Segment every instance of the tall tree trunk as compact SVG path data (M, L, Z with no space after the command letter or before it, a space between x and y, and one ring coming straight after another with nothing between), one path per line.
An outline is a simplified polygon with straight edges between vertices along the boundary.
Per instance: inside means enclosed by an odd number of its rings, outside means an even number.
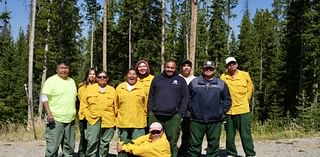
M262 87L263 73L263 54L262 41L260 41L260 76L259 89L260 93L262 91Z
M128 54L129 58L129 68L131 68L132 63L132 59L131 61L132 57L131 58L132 51L131 53L132 48L131 43L132 45L131 40L131 21L132 23L131 18L130 16L129 25L129 29L128 38L129 42L128 40L129 44L128 42L129 46Z
M38 114L38 118L41 119L42 117L42 113L43 107L42 102L42 98L41 96L43 88L47 75L47 57L49 44L48 43L48 39L50 31L50 21L51 21L49 17L47 21L47 26L45 42L44 55L44 61L42 77L41 83L41 87L39 99L39 105ZM52 0L50 0L50 5L52 2ZM49 8L49 12L50 14L50 10Z
M300 49L300 53L299 60L300 58L299 67L299 92L301 92L303 83L303 60L305 51L305 47L304 40L300 39L301 40L300 44L301 42ZM303 38L301 37L303 32L304 32L304 17L305 16L301 15L301 21L300 25L301 23L300 29L301 27L300 34L300 38ZM303 14L305 13L304 4L305 3L301 3L303 4L302 8L302 12Z
M103 29L103 70L106 71L107 71L107 0L104 0L104 14Z
M186 11L184 16L187 17L185 18L189 20L186 22L186 27L187 27L185 36L186 44L186 59L188 59L189 61L190 57L189 54L190 56L189 47L190 49L189 40L190 40L189 37L190 32L189 31L190 18L189 7L189 3L188 1L184 2L186 3L185 8Z
M165 37L165 22L166 6L166 0L162 0L162 26L161 41L161 57L160 55L161 59L161 71L165 70L164 69L164 64L165 60L164 62L165 49L164 45Z
M209 16L209 0L206 0L206 10L205 14L206 18L206 37L205 50L206 58L210 57L208 55L209 36L209 27L210 29L209 24L210 19Z
M197 20L198 4L198 0L193 0L192 2L191 19L191 24L190 41L190 61L191 61L193 65L195 65L195 59L196 43L196 37L197 33L196 35L197 27ZM194 67L196 66L192 66L192 74L194 70Z
M190 58L189 47L189 35L187 32L186 37L186 57L189 61Z
M93 51L94 37L94 21L92 18L91 23L91 34L90 49L90 66L92 69L93 65Z
M33 128L34 136L36 140L37 138L35 131L33 115L33 61L34 47L34 43L35 25L35 20L36 4L36 0L32 0L31 7L32 7L30 15L30 24L29 43L29 51L28 70L28 128Z
M319 88L319 83L320 82L316 81L313 86L314 86L314 92L315 96L314 97L314 101L313 105L317 105L318 103L318 97L319 93L318 86ZM317 74L316 73L318 70L317 66L313 73L313 78L317 78L315 79L318 80ZM318 60L316 57L314 61L315 62L314 65L317 65L318 61Z
M227 40L226 44L228 45L226 45L228 56L230 53L229 42L230 28L231 13L231 8L230 4L231 6L230 2L231 4L230 0L227 0L227 38L226 42Z

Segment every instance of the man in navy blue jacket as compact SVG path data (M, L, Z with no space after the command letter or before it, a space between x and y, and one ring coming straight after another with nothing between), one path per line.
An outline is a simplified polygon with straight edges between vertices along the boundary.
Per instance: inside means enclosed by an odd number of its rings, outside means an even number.
M181 117L185 116L187 112L187 106L189 97L188 88L186 81L181 77L177 74L176 65L176 61L170 60L165 62L164 66L164 70L161 74L156 76L153 80L150 87L149 99L148 103L149 117L149 124L156 121L161 123L163 127L167 137L170 144L171 151L172 157L176 157L178 149L177 148L177 140L178 140L181 128Z
M203 65L202 70L202 74L197 78L193 79L189 85L190 101L191 116L190 133L190 146L188 151L189 155L193 157L197 157L201 155L201 147L203 138L206 133L208 146L207 149L207 156L212 157L219 156L219 146L221 129L221 125L226 113L230 108L231 104L231 99L228 87L224 82L215 76L216 68L214 61L206 61Z

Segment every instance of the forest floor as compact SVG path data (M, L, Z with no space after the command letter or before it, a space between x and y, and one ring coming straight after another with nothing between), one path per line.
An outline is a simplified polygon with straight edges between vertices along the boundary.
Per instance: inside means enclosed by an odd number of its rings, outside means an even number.
M320 137L309 137L307 138L281 139L271 140L255 140L254 143L257 157L320 157ZM45 141L31 141L27 142L11 141L2 141L0 138L0 157L43 157L45 149ZM221 141L220 146L220 156L224 157L226 154L225 147L225 143ZM237 141L236 143L238 150L240 156L245 156L245 155L241 146L241 142ZM112 154L116 154L115 147L116 140L113 140L110 147L111 147L110 153ZM205 153L206 144L204 141L203 146L203 153ZM75 150L77 153L77 146ZM109 155L112 156L116 155Z

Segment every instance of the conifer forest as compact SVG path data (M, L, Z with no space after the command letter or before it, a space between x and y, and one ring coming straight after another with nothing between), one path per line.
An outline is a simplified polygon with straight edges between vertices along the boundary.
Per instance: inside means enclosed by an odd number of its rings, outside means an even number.
M246 0L104 0L102 4L94 0L30 0L29 30L25 31L21 30L15 39L11 31L11 10L0 9L0 126L9 122L27 124L30 118L41 116L43 108L39 104L39 96L44 80L55 73L55 65L58 60L65 59L70 62L70 76L78 83L84 78L86 70L91 67L101 70L107 70L109 77L109 84L115 87L124 80L124 72L139 60L144 59L148 60L151 67L151 73L155 75L160 74L163 61L173 59L179 64L184 60L188 59L192 61L195 75L199 75L202 64L205 60L214 60L217 65L216 75L220 76L225 70L225 58L232 55L237 58L240 69L249 72L254 84L254 93L251 102L251 109L254 116L254 121L262 125L267 121L294 122L302 126L307 130L320 130L320 93L319 89L320 79L320 0L273 0L271 9L258 9L251 13L248 8L250 1ZM239 28L239 32L235 32L230 25L230 21L236 17L242 19ZM240 3L245 3L244 11L236 15L234 9ZM3 5L7 0L0 0Z

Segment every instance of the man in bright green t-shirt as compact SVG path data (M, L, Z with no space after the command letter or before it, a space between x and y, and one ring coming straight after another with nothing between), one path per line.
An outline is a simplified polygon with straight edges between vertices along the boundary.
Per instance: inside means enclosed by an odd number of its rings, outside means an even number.
M68 62L64 61L57 62L56 70L56 74L48 78L45 83L43 88L42 95L42 100L47 116L47 123L45 133L46 142L46 146L45 157L58 157L58 150L60 145L63 144L63 151L64 157L72 157L74 152L75 142L75 127L74 122L76 111L75 104L77 92L75 83L72 78L68 77L69 71L69 66Z

